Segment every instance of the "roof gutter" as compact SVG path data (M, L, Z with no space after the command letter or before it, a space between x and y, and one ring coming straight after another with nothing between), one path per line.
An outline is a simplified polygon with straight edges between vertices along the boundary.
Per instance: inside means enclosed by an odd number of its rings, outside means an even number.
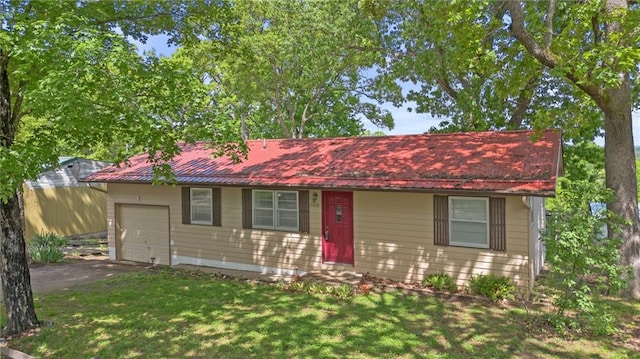
M101 188L92 186L92 182L86 182L89 188L103 193L108 193L108 191Z

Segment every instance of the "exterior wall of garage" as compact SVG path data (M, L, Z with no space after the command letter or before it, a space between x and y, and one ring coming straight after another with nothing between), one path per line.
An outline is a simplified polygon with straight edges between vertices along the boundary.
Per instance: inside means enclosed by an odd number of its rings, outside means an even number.
M182 224L181 209L181 187L157 186L142 184L108 184L109 195L107 208L110 255L112 259L117 259L116 222L116 204L129 204L167 206L169 210L169 229L171 264L189 264L272 273L285 273L304 272L315 269L333 269L366 272L401 281L420 281L426 274L442 272L449 274L462 286L473 274L492 273L508 276L520 287L529 287L531 278L530 210L522 196L506 196L506 251L434 245L433 210L433 195L426 193L367 191L353 191L354 223L354 265L322 264L322 203L309 205L309 233L293 233L269 230L242 228L242 187L223 187L221 191L222 226ZM309 190L318 194L321 190Z

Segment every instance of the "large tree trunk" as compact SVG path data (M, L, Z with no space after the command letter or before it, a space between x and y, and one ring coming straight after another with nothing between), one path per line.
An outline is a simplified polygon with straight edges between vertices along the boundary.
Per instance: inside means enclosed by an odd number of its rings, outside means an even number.
M25 245L18 193L14 193L12 197L0 203L0 218L1 230L0 234L1 266L1 273L3 298L7 313L7 325L4 330L4 335L13 335L21 333L38 326L39 322L36 316L31 287L29 269L27 263Z
M606 184L608 188L614 191L615 197L609 205L609 210L628 222L619 227L620 232L609 231L610 236L621 236L624 241L620 250L621 258L621 264L632 267L634 272L628 281L630 295L635 298L640 298L640 221L638 215L638 199L636 169L635 153L632 129L631 100L631 92L628 75L624 75L621 86L616 89L609 89L606 94L607 104L602 106L605 117L605 160Z
M633 267L633 274L628 281L630 295L635 298L640 298L640 221L638 217L638 197L631 111L631 89L629 73L622 71L619 75L619 84L615 87L609 86L605 81L594 85L592 79L584 79L569 71L564 76L592 98L603 112L605 120L605 157L606 187L614 191L615 197L608 207L612 212L627 223L619 227L621 232L609 231L609 236L619 236L624 240L620 250L621 264ZM525 29L526 23L520 2L512 0L504 3L512 18L511 31L515 38L542 64L550 68L556 68L560 58L551 52L550 48L540 46L532 35ZM623 13L628 8L627 0L605 0L604 9L608 16ZM605 23L607 34L613 34L620 31L620 24L615 21ZM549 34L553 33L553 28L549 27ZM549 21L548 26L553 23Z
M2 286L3 298L7 313L7 325L4 331L3 335L13 335L21 333L39 325L35 311L28 267L20 206L19 194L16 189L10 197L4 200L0 199L0 275ZM7 148L12 146L15 139L17 128L17 116L12 116L11 101L8 72L8 54L0 49L0 146Z
M632 129L631 99L632 93L629 73L621 72L619 76L620 84L616 87L605 88L600 99L596 99L605 116L605 160L606 182L607 187L615 192L615 198L609 205L610 210L627 222L620 227L623 244L620 250L622 265L631 266L633 273L628 280L629 294L635 298L640 298L640 220L638 216L638 199L635 152ZM609 16L628 10L627 0L607 0L604 4L604 10ZM616 21L610 21L605 25L607 33L612 34L620 32L620 23ZM610 235L617 235L609 231Z

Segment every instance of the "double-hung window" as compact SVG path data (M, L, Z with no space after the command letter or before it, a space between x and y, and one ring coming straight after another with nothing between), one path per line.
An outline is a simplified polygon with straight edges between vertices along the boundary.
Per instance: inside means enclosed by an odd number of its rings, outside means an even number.
M253 190L252 196L253 200L252 206L253 210L253 228L259 228L281 230L298 231L299 225L298 191L260 190Z
M481 248L485 248L498 251L506 251L506 202L504 197L470 197L434 195L434 244L444 246L455 246Z
M449 221L450 245L484 248L489 248L489 198L457 197L449 197Z
M221 226L221 188L193 187L184 186L181 191L182 209L182 224L189 224L206 225L217 226Z
M195 224L211 225L213 222L213 202L212 200L213 196L211 188L190 188L190 213L191 217L190 223Z

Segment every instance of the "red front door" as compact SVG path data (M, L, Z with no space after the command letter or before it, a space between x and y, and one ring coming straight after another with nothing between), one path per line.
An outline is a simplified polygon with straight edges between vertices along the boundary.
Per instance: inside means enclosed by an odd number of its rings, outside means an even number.
M354 264L353 225L353 194L350 192L323 192L323 262L343 263Z

